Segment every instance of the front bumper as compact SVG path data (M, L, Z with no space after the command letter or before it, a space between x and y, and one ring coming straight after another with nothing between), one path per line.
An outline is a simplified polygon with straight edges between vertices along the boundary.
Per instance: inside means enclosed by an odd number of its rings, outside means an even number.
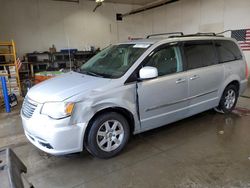
M29 141L41 150L48 153L55 155L63 155L83 151L83 142L85 130L87 123L82 123L70 125L70 117L58 120L52 119L45 115L39 114L34 114L32 118L27 118L21 113L22 122L25 134Z

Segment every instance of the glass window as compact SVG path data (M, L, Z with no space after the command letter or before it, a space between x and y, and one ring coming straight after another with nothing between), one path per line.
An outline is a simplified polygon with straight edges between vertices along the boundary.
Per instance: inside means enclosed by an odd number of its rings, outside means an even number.
M213 43L209 41L193 41L191 42L185 42L184 45L184 51L187 63L188 70L189 69L193 69L207 66L211 65L216 64L217 60L215 51Z
M121 44L119 45L114 45L107 48L103 50L96 55L83 65L82 66L80 70L81 73L96 76L108 78L118 78L125 74L127 71L135 62L150 46L149 44Z
M217 40L216 42L215 40L215 44L218 55L219 62L221 63L231 61L242 59L242 56L240 51L238 47L234 42L230 41Z
M156 67L158 70L158 75L161 76L173 73L175 73L183 71L183 67L181 59L180 50L178 47L165 47L167 48L162 48L151 55L148 61L145 66L149 66Z

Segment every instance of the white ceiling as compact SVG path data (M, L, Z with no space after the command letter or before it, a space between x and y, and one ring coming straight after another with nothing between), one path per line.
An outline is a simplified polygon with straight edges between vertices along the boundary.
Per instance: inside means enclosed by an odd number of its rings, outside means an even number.
M104 0L104 2L118 3L121 4L132 4L139 5L143 5L157 1L160 1L158 0ZM52 0L54 1L58 1L73 2L78 2L82 0ZM96 1L94 0L87 0L90 1Z
M130 4L141 5L145 5L149 3L154 3L152 2L161 1L159 0L104 0L104 2L118 3L121 4ZM74 2L78 2L82 0L52 0L55 1L59 1ZM87 0L90 1L96 1L94 0Z
M154 2L154 0L105 0L105 2L119 3L126 4L132 4L143 5Z

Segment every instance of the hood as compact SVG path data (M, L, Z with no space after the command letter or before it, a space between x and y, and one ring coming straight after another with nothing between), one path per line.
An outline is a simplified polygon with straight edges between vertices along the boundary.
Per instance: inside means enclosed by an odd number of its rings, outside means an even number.
M108 79L91 76L86 75L75 72L70 72L65 74L64 74L48 80L36 85L29 90L27 94L28 97L33 100L39 103L49 102L56 101L62 101L64 100L80 93L84 93L89 92L96 89L99 89L104 86L109 82L112 80Z

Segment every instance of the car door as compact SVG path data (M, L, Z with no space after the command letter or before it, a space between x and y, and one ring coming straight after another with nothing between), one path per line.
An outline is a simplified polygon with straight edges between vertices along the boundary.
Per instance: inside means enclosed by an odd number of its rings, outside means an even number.
M208 40L202 41L191 41L185 42L183 46L184 50L183 50L186 58L189 87L188 97L189 99L189 116L214 107L218 104L219 99L218 92L219 94L219 89L223 81L224 75L224 69L222 64L218 64L217 56L213 42L214 41Z
M141 126L142 130L146 130L161 126L177 120L181 119L186 116L187 112L186 109L188 104L187 100L188 94L188 80L183 63L179 46L176 44L172 45L167 45L161 46L156 49L145 59L144 66L150 66L158 68L158 77L153 79L140 81L137 85L138 98L139 106L139 113L141 122Z

